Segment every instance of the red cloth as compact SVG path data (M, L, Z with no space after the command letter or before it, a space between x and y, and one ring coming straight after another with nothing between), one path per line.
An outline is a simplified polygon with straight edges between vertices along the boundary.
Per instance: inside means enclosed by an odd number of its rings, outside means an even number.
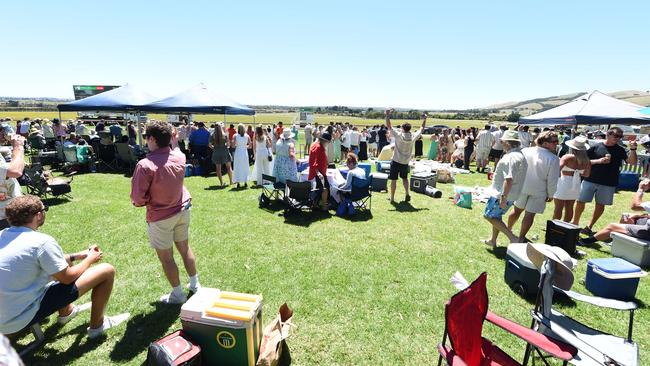
M146 222L156 222L171 217L180 212L184 204L192 198L183 184L185 169L185 155L177 149L172 150L168 147L156 149L146 156L147 158L140 160L136 166L132 179L131 199L134 205L138 207L146 205Z
M228 128L229 141L230 140L232 140L234 135L236 134L236 130L233 128Z
M310 150L309 159L309 171L308 180L314 179L317 175L318 170L325 178L327 172L327 168L328 164L327 157L325 149L319 142L313 144Z

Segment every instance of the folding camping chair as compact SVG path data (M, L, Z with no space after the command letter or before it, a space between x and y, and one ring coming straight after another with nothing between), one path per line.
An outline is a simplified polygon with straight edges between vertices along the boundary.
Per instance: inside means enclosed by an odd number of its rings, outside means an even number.
M371 209L372 196L370 191L370 187L372 182L371 178L362 179L357 177L353 177L352 179L350 195L350 199L353 203L355 208L360 211L370 211Z
M45 199L49 196L55 197L62 196L72 200L71 191L71 183L73 179L73 175L65 178L59 177L48 177L39 164L34 164L32 167L24 167L23 176L27 191L29 193Z
M263 193L269 200L273 200L280 201L283 199L286 186L285 184L277 181L276 177L270 175L262 174L262 185Z
M310 208L313 202L311 198L311 182L295 182L287 179L286 184L286 191L284 195L284 200L287 206L284 210L285 215L292 211L300 211L304 208Z
M470 285L453 296L445 307L445 331L442 343L438 345L439 358L437 366L440 366L443 358L448 366L511 365L522 365L488 340L482 337L483 324L485 319L525 341L564 361L564 365L575 353L575 349L571 346L555 340L542 334L513 322L488 311L488 296L486 286L487 273L484 272ZM449 336L449 346L445 343Z
M638 346L632 340L634 312L637 307L636 303L583 295L572 291L565 291L553 285L553 277L556 271L553 262L547 258L542 265L541 271L540 286L535 307L532 313L533 318L532 327L549 336L563 341L577 348L577 353L569 362L574 365L621 366L635 366L639 365L638 354ZM552 308L552 301L554 292L566 295L572 299L604 308L622 311L629 311L629 320L626 338L620 337L603 332L585 325L571 318ZM530 357L535 349L535 345L528 345L525 353L524 362Z
M138 160L132 147L127 143L114 143L120 160L123 164L128 165L128 173L132 173Z
M110 144L108 145L100 143L96 152L99 160L100 164L114 172L117 168L117 160L115 156L116 152L115 144Z

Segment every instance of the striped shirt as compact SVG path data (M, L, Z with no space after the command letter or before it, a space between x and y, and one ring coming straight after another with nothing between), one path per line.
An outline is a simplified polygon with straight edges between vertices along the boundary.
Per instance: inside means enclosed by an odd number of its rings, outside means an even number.
M484 150L482 151L490 150L495 140L494 136L490 132L486 130L483 130L478 134L477 139L477 150Z

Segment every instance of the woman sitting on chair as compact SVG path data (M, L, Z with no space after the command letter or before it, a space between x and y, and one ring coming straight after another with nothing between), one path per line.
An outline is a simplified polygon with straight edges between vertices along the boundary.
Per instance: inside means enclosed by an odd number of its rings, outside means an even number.
M358 158L354 153L350 152L347 156L346 164L349 170L347 176L346 182L338 187L339 191L340 199L343 200L347 194L349 196L352 187L352 183L353 177L360 179L366 179L366 174L364 169L358 167Z

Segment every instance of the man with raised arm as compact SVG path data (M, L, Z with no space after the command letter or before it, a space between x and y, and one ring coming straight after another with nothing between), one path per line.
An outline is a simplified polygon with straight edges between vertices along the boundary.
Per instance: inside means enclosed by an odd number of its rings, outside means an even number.
M385 110L386 124L389 131L392 131L395 137L395 146L390 167L389 179L391 180L390 195L390 202L395 203L394 197L397 185L398 175L401 179L405 190L405 202L410 201L408 176L409 168L409 164L413 151L414 142L420 137L425 126L427 117L425 113L422 114L422 125L415 133L411 133L411 123L404 123L400 129L394 128L391 123L391 119L393 110Z

